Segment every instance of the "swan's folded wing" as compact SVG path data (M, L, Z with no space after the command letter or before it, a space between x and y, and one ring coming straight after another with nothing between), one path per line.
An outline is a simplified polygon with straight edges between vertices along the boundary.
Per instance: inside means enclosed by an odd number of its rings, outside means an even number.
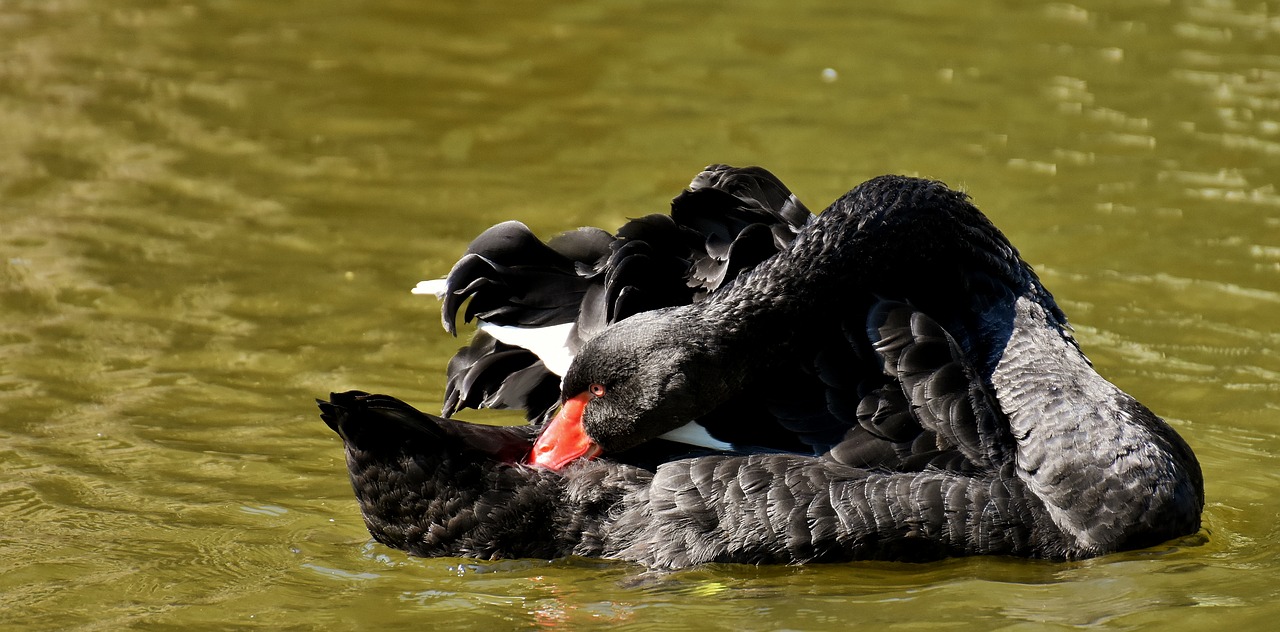
M529 419L541 421L553 412L559 397L559 379L546 368L536 355L525 349L501 342L483 331L478 331L467 346L460 349L448 363L448 378L442 414L447 418L463 408L524 409Z
M508 345L523 347L536 354L543 364L513 360L509 349L483 341L464 347L450 364L450 383L446 397L446 414L465 407L517 407L522 400L530 418L541 418L548 407L541 395L524 389L539 389L563 371L581 343L616 322L640 312L687 304L730 286L737 277L786 247L813 216L774 175L758 167L737 168L714 164L695 177L688 190L673 200L670 215L651 214L631 220L613 235L598 229L585 228L562 234L544 244L520 222L504 222L481 234L443 282L426 283L419 292L442 294L442 318L447 330L455 331L459 311L468 300L463 318L487 323L489 333ZM524 330L555 333L558 338L538 337L560 347L553 350L521 343L530 337L504 335ZM499 361L486 361L485 354L507 354Z
M903 401L919 425L936 435L939 450L954 448L970 463L987 470L998 468L1012 458L1013 442L1008 423L984 380L950 334L929 316L904 303L880 301L872 309L868 317L868 333L878 354L883 358L885 374L893 379Z
M775 217L778 221L767 223L788 227L793 234L810 221L814 216L776 176L764 168L753 166L738 168L722 164L714 164L708 166L693 179L688 190L717 189L738 198L746 206Z
M666 463L657 469L649 486L625 497L605 541L606 556L638 561L658 568L681 568L706 562L775 563L835 562L862 559L921 561L974 553L1063 557L1062 542L1035 514L1037 505L1020 482L1006 472L972 475L935 469L906 473L853 468L828 460L784 454L760 454L745 456L718 455Z
M457 314L463 303L471 299L463 318L468 322L474 318L500 325L536 327L572 322L577 317L578 305L591 282L575 273L576 266L583 261L595 261L607 251L608 243L599 232L578 231L559 240L560 251L543 243L521 222L507 221L487 229L471 243L466 254L455 265L445 280L441 317L446 330L455 333Z
M986 382L950 334L933 319L906 303L877 299L857 320L862 326L827 327L820 343L795 354L789 363L700 421L713 437L740 447L820 455L850 466L917 472L928 467L957 471L993 470L1010 460L1014 444L1007 423Z

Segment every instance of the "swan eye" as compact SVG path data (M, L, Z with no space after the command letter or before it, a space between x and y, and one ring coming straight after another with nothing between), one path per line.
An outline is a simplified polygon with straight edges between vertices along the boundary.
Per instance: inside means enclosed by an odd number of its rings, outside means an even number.
M604 385L599 383L595 383L590 385L588 390L593 396L598 397L603 397L606 393L606 389Z

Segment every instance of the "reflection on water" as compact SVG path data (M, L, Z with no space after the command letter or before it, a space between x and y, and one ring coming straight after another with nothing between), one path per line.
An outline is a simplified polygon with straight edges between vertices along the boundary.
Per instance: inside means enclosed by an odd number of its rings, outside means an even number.
M852 10L837 1L798 7L746 1L727 11L651 3L218 2L65 0L0 4L0 561L0 621L34 629L215 626L388 627L447 619L459 629L603 627L761 629L907 625L1164 627L1249 626L1266 616L1280 569L1277 534L1280 254L1280 71L1274 3L909 3ZM459 343L439 331L432 306L406 293L415 280L444 273L474 233L502 219L521 218L542 235L658 211L708 162L763 163L816 209L868 176L891 171L932 176L967 189L1039 271L1076 323L1080 339L1103 373L1169 419L1198 451L1207 479L1206 533L1199 539L1072 565L978 558L915 566L867 564L816 568L711 567L655 577L631 567L575 561L480 564L412 559L368 542L345 478L339 443L316 418L310 398L350 387L394 393L429 409L440 405L444 362Z

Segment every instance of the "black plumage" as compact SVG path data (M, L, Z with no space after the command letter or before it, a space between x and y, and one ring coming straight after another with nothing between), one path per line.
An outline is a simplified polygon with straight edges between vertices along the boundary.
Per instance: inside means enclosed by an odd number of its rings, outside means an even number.
M671 216L644 216L612 234L587 229L541 244L521 224L501 224L478 238L445 282L444 320L451 332L463 301L471 299L463 318L517 327L573 324L572 360L561 383L534 354L480 335L451 362L445 413L477 406L527 408L532 419L543 419L559 400L588 392L581 425L605 455L555 472L524 464L539 428L491 428L431 417L387 396L345 393L320 403L325 421L343 436L354 487L369 529L380 542L420 555L495 557L583 555L635 561L671 569L705 562L792 563L862 559L925 560L954 555L997 554L1069 560L1153 544L1197 531L1204 500L1200 468L1188 445L1157 416L1096 373L1072 337L1060 308L1006 238L962 194L930 181L888 175L862 184L815 218L771 173L714 165L674 201ZM657 438L691 420L732 448L692 448Z

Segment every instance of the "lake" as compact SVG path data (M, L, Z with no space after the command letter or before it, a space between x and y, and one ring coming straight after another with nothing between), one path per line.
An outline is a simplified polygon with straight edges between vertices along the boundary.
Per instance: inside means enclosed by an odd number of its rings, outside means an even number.
M0 3L0 624L16 630L387 629L835 630L840 629L1261 629L1274 624L1280 577L1280 4L1213 0L895 2L546 2L18 0ZM413 558L370 541L347 480L340 439L319 420L313 399L350 388L393 394L431 412L441 408L446 360L463 342L444 333L435 300L408 293L416 281L443 275L484 227L515 217L545 238L585 224L614 229L630 217L660 212L706 163L767 166L815 211L865 179L885 172L927 176L968 191L1054 291L1098 371L1167 419L1198 453L1208 496L1200 537L1072 564L982 557L925 564L862 563L803 567L708 566L667 574L595 560L477 562ZM518 413L464 411L465 420L515 424Z

